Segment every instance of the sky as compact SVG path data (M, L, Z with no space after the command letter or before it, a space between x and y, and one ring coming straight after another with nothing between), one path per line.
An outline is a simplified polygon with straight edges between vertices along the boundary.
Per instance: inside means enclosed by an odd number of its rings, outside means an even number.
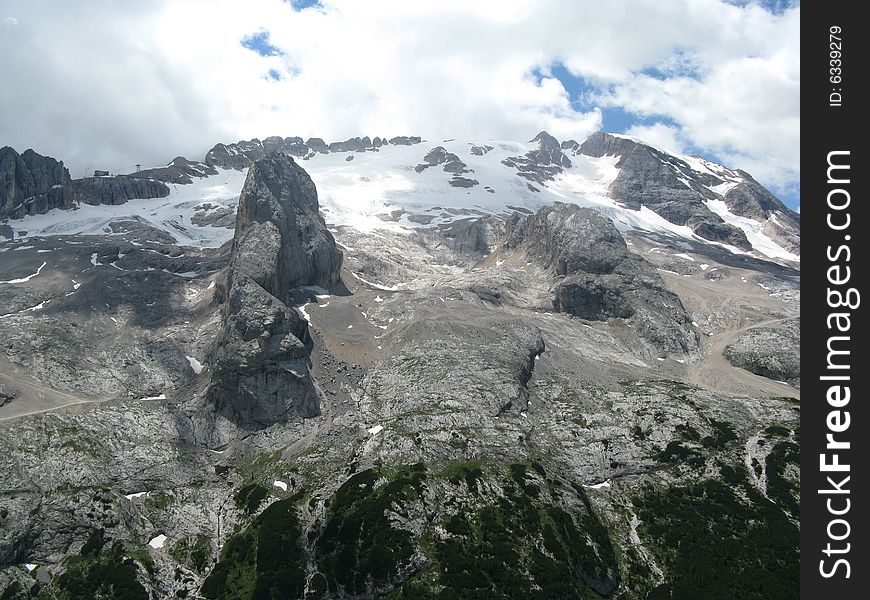
M431 140L448 138L528 140L544 129L560 139L581 139L598 130L635 135L669 151L696 154L749 172L793 208L799 208L800 78L799 2L786 0L440 0L436 3L399 0L142 0L133 3L116 0L1 0L0 17L0 143L22 151L29 148L64 161L75 178L99 168L121 173L167 163L178 154L200 160L213 144L274 135L320 137L332 142L354 136L420 135Z

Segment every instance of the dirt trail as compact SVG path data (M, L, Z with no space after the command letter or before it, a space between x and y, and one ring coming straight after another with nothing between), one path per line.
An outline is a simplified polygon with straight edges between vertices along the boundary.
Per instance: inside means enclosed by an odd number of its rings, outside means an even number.
M744 395L757 397L784 396L800 398L800 391L790 386L752 373L731 365L723 354L724 348L749 329L775 325L799 318L796 310L779 299L770 295L751 281L740 281L741 272L737 272L726 281L712 282L702 276L690 277L663 275L667 282L678 294L690 313L715 315L726 324L720 326L709 336L701 336L702 358L686 366L685 378L687 382L715 392L731 395ZM757 320L760 316L785 315L761 320Z

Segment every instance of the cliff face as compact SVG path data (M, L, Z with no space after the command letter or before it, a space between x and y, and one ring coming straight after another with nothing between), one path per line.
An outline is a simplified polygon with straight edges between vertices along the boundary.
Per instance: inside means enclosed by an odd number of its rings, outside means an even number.
M338 280L342 257L320 214L315 187L305 171L287 155L271 153L252 164L240 197L232 254L223 295L222 332L214 352L214 368L208 396L217 413L243 429L257 429L281 422L292 416L311 417L321 413L310 370L309 356L313 345L306 321L296 309L289 307L291 289L307 286L329 287Z
M29 149L20 155L9 146L0 149L0 218L20 218L26 215L43 213L58 207L65 208L71 206L71 199L68 194L70 175L63 163L50 157L43 156Z
M70 208L79 203L95 205L104 204L112 205L121 204L129 200L165 197L169 195L169 188L161 181L139 175L135 176L89 177L71 180L69 172L62 162L29 149L20 155L10 147L3 147L0 151L0 218L19 218L29 215L45 213L55 208Z
M68 199L74 202L93 205L118 205L133 199L161 198L169 195L169 189L165 183L152 179L129 176L119 175L110 177L90 177L72 180L68 188Z

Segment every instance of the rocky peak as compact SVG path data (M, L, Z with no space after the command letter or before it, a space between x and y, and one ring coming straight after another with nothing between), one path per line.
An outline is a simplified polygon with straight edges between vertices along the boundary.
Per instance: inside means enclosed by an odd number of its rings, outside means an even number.
M233 265L251 276L272 295L286 302L290 289L310 285L328 288L338 280L342 256L320 213L316 189L309 175L289 156L278 153L271 153L254 163L249 171L240 197L233 248Z
M250 167L240 198L230 264L218 298L223 302L222 331L212 351L213 370L207 396L216 414L243 429L260 429L294 416L311 417L320 413L319 404L310 371L309 357L313 344L306 321L297 310L290 307L292 289L307 286L329 287L338 280L342 257L320 214L315 186L306 172L288 155L269 152ZM200 436L209 440L221 439L221 434L210 431Z
M524 156L510 157L501 162L505 165L517 169L519 176L542 185L553 179L565 169L572 166L570 159L564 154L558 141L546 131L542 131L529 142L538 144L538 148L528 151ZM532 186L529 187L535 191L539 191Z
M542 165L556 165L567 168L572 164L569 158L562 152L560 142L546 131L542 131L529 142L532 143L538 143L540 148L536 151L532 151L526 155Z
M30 149L19 155L13 148L7 146L0 149L0 218L19 218L29 214L43 213L58 207L65 208L71 206L71 199L67 191L70 181L70 175L62 162L50 157L41 155Z
M596 131L579 148L579 153L593 157L618 156L619 174L610 186L609 195L631 209L638 210L645 206L673 224L689 227L695 234L704 239L728 244L744 250L751 250L752 246L741 229L726 222L706 205L707 201L721 198L709 188L726 182L711 173L702 173L694 170L682 159L636 141Z

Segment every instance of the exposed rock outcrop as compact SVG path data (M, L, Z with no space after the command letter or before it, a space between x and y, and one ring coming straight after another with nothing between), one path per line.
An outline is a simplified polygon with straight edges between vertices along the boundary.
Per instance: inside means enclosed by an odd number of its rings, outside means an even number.
M742 176L743 181L732 188L724 196L724 200L730 212L764 223L762 231L788 251L800 255L800 215L790 210L777 198L762 186L750 175L743 171L736 171Z
M519 176L542 185L547 181L552 180L566 168L573 166L570 160L563 152L558 141L546 131L542 131L529 142L539 144L537 149L531 150L522 156L512 157L503 160L502 164L517 169Z
M422 141L421 137L417 136L397 136L390 139L389 143L393 145L412 145L421 143Z
M505 248L520 248L552 271L556 279L552 288L554 309L592 320L605 320L612 317L626 319L637 328L640 335L666 354L689 354L698 349L698 336L691 326L691 320L677 295L668 288L653 267L639 255L629 252L623 239L611 221L593 210L569 204L557 203L551 207L542 208L532 216L519 219L509 233L505 244Z
M319 213L316 189L308 174L287 155L271 153L252 164L240 197L231 261L220 297L223 302L223 330L213 353L213 367L208 397L218 413L244 429L259 429L295 416L310 417L319 414L319 404L309 369L309 355L313 345L306 321L298 311L289 306L292 289L307 286L329 287L338 280L342 256Z
M265 153L262 142L256 138L249 141L241 141L227 145L220 143L216 144L205 156L204 161L207 165L229 169L241 170L250 166L255 161L263 157Z
M66 208L71 206L72 201L68 193L68 187L70 183L70 175L63 163L47 156L43 156L30 149L19 155L13 148L7 146L0 149L0 218L18 218L31 214L39 214L55 208Z
M158 180L135 176L118 175L106 177L90 177L73 180L69 187L71 199L75 202L94 205L104 204L109 205L118 205L133 199L144 199L165 197L169 195L170 191L166 184Z
M477 180L460 176L464 174L473 173L467 166L455 153L448 152L442 145L434 148L425 155L424 162L415 166L415 171L419 173L430 167L441 165L444 171L453 175L449 182L452 187L459 187L468 188L479 184Z
M787 382L800 388L800 318L777 326L760 327L747 330L733 343L725 347L723 354L732 365L771 379Z
M594 157L618 156L619 174L610 187L609 195L635 211L645 205L671 223L687 226L697 235L708 240L725 243L744 250L752 250L751 245L742 230L726 222L705 205L705 201L721 199L719 195L707 188L723 184L724 180L710 173L699 173L679 158L633 140L598 132L593 134L582 144L578 146L572 141L567 142L566 148L573 148L576 153Z
M185 185L193 182L194 178L202 178L218 174L218 171L211 165L196 161L191 161L184 157L178 156L170 162L167 166L144 170L137 172L133 177L150 179L154 179L168 183Z

